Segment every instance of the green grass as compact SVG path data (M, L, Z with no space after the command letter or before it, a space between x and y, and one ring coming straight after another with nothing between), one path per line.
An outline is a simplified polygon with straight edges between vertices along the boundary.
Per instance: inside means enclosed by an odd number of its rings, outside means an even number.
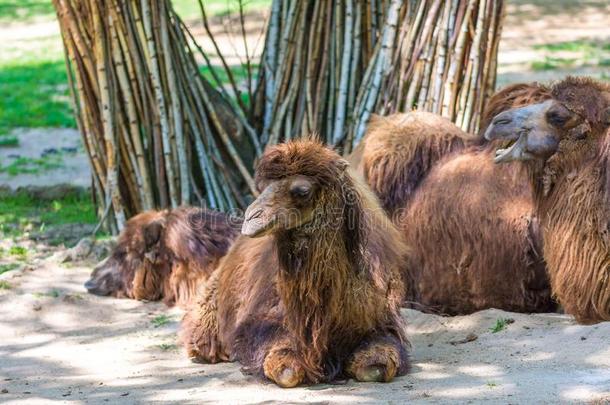
M46 297L57 298L60 296L60 292L57 290L54 289L48 292L36 292L32 294L37 298L44 298Z
M51 0L0 0L0 23L27 23L36 20L51 20L55 18L55 11L53 6ZM237 12L239 4L237 0L202 0L207 12L211 16L225 15L229 13ZM201 15L198 0L171 0L176 11L184 18L197 18ZM243 0L244 10L249 11L265 9L270 7L271 0Z
M31 228L34 226L41 231L47 226L77 223L95 224L97 220L93 204L88 197L71 196L60 200L53 201L35 200L26 195L17 195L6 197L0 197L0 236L15 236L20 234L27 228Z
M63 160L61 155L50 155L40 158L34 158L20 157L14 160L9 164L5 166L0 165L0 173L6 173L11 176L15 176L21 174L36 174L48 170L59 168L63 166Z
M28 254L28 250L24 247L20 246L13 246L8 250L9 255L17 257L17 258L22 260L27 258Z
M14 270L18 268L19 266L19 264L15 263L7 263L9 264L4 264L0 265L0 274L6 273L6 272Z
M51 0L0 0L0 23L4 24L9 23L20 23L29 22L35 19L45 19L49 20L55 18L55 12Z
M5 281L0 281L0 290L2 289L7 290L12 288L12 285L9 283Z
M63 60L45 61L37 61L25 58L21 60L0 61L0 134L8 132L11 128L20 127L75 127L75 122L73 118L68 95L66 68Z
M157 316L151 320L151 322L155 328L163 326L171 322L171 318L166 315L162 314Z
M537 71L542 71L559 69L572 67L576 65L577 59L575 58L562 58L545 56L543 61L535 61L531 63L532 70Z
M610 51L610 42L599 42L588 40L584 40L579 40L563 42L535 45L534 48L535 49L545 50L553 52L565 51L572 52L589 52L591 53L599 51Z
M75 127L75 121L72 113L60 35L44 37L28 38L12 41L0 42L0 147L17 146L17 138L5 136L15 127ZM40 20L49 21L55 19L55 13L51 0L0 0L0 24L25 24ZM235 0L202 0L210 17L237 13L239 2ZM185 19L201 19L198 0L171 0L179 15ZM245 12L263 10L270 7L272 0L243 0ZM5 168L10 174L26 173L30 170L38 170L31 163L19 162L17 167ZM233 70L237 80L242 81L246 77L244 68L238 66ZM206 68L202 68L202 74L208 78L212 77ZM228 82L226 75L221 71L221 81Z
M505 329L510 324L514 323L514 319L506 318L498 318L494 326L488 329L493 333L497 333Z
M224 15L238 13L239 9L239 2L236 0L201 0L209 17L214 16L222 16ZM201 18L200 6L198 0L171 0L175 10L182 19L190 19ZM268 9L271 5L271 0L243 0L243 7L245 12L248 12Z
M0 147L17 147L19 144L17 137L13 136L4 135L0 135Z
M576 40L563 42L544 44L534 46L534 49L540 50L546 53L543 60L532 62L531 66L533 70L539 71L570 68L580 66L606 66L610 65L610 42L587 40Z
M158 347L163 351L172 351L177 349L178 348L176 344L172 344L163 343L158 345Z

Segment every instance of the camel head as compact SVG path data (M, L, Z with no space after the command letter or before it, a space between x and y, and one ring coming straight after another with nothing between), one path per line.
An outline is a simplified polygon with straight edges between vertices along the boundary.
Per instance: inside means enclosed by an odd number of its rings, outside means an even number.
M247 209L245 215L245 220L242 226L242 234L252 237L262 236L277 229L290 230L309 222L313 215L316 193L319 187L315 180L306 176L295 175L285 179L273 181L266 187L259 196Z
M551 87L551 98L544 101L504 111L494 117L484 133L487 140L503 140L509 143L508 147L496 151L495 163L515 161L546 160L560 149L560 144L567 141L587 141L604 134L610 122L610 94L605 85L586 78L568 78Z
M306 140L277 145L268 151L262 158L257 168L256 179L260 194L247 209L242 227L242 234L252 237L257 237L272 233L300 228L312 222L319 210L323 211L328 202L332 199L331 194L336 195L344 172L348 164L339 155L315 141Z
M154 300L160 297L162 267L168 266L167 260L162 257L162 234L164 226L164 213L150 211L138 215L128 221L125 229L122 233L112 255L99 264L92 273L91 277L84 285L88 292L96 295L105 296L125 297L148 300Z

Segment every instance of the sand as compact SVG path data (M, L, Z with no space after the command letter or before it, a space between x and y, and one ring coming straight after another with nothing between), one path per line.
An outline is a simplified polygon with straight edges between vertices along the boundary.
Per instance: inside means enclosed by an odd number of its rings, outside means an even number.
M242 374L239 364L202 365L190 363L176 343L176 335L182 311L159 304L92 296L86 293L82 285L91 270L91 266L59 264L49 258L25 269L8 272L0 276L13 287L0 293L0 403L114 403L304 403L467 403L483 401L494 403L560 403L565 402L610 403L610 322L587 326L577 325L571 316L556 314L517 314L491 309L467 316L441 317L404 309L403 315L409 323L408 331L412 344L412 372L387 384L373 384L350 381L342 385L322 385L285 390ZM498 333L490 331L499 318L514 320Z

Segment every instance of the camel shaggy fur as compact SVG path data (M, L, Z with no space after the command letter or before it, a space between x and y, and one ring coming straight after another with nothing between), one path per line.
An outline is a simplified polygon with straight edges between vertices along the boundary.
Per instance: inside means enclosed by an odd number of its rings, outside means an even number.
M232 221L227 215L209 210L190 207L185 207L169 211L147 211L130 219L119 237L118 243L111 255L93 271L91 278L85 285L89 292L99 295L106 295L152 301L162 299L168 305L178 304L185 305L195 293L200 282L207 279L218 264L221 257L225 255L236 236L241 222Z
M203 362L240 361L247 371L267 378L283 387L333 380L340 377L352 377L361 381L389 381L408 370L407 341L399 308L403 298L403 286L400 276L406 250L398 231L388 219L369 189L350 172L345 161L334 152L311 139L274 146L263 156L256 171L256 180L261 193L246 211L242 233L183 319L181 336L188 354L192 359Z
M487 138L514 142L507 148L498 150L496 162L520 161L530 175L534 192L536 210L541 222L545 258L550 276L552 290L567 313L573 314L580 323L590 323L610 320L610 130L610 85L587 78L568 78L548 87L548 97L541 102L509 110L496 116L485 134Z
M555 309L541 252L538 219L533 214L532 192L525 173L517 164L504 170L494 165L491 158L497 146L486 142L482 136L466 134L447 119L431 113L412 112L386 117L376 117L371 123L363 142L360 161L355 163L368 183L383 202L394 221L402 230L411 249L406 276L410 287L406 300L417 309L449 315L464 314L491 307L520 312L545 312ZM523 105L544 96L544 89L518 85L508 87L493 96L482 120L484 126L497 113L513 106Z

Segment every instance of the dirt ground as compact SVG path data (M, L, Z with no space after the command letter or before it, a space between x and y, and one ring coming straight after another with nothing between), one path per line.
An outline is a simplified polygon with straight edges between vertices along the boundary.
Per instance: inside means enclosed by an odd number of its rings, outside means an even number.
M576 325L571 317L557 314L525 315L490 309L468 316L445 318L409 310L403 311L412 345L412 372L387 384L368 384L351 381L341 385L322 385L285 390L243 375L238 364L203 365L190 363L176 343L176 333L181 313L179 309L168 309L163 304L99 297L87 294L82 286L90 271L90 264L59 265L55 259L45 259L24 270L6 273L0 277L13 287L0 293L0 402L37 404L58 401L66 403L287 403L366 403L445 402L468 403L483 401L494 403L560 403L565 402L610 403L610 322L589 326ZM505 329L495 333L491 331L499 319L509 319Z
M468 316L445 318L404 309L412 346L412 372L388 384L364 384L351 381L341 385L324 385L285 390L243 375L238 364L203 365L190 363L175 342L181 311L161 304L102 298L87 294L82 285L91 271L94 262L59 263L57 248L36 245L36 254L17 269L0 274L0 403L14 404L63 403L316 403L474 403L484 401L494 403L576 403L610 404L610 322L589 326L577 325L571 317L558 314L516 314L491 309ZM610 77L610 67L600 65L580 65L544 70L531 70L531 61L544 59L549 51L539 46L577 40L610 42L610 2L599 0L510 0L500 48L498 86L520 81L559 79L567 74L588 74L598 77ZM20 148L0 149L0 159L9 159L7 153L37 160L51 147L59 148L62 162L58 167L12 177L2 173L0 183L15 188L25 185L68 183L88 186L89 171L77 131L69 129L16 129L13 134L19 137ZM11 28L13 37L0 30L1 37L13 40L29 35L52 35L58 32L55 21L32 26ZM228 50L228 64L240 64L243 45L227 34L218 36L223 48ZM253 54L260 54L261 40L258 35L265 19L258 15L249 25L248 47ZM189 22L205 50L213 49L201 27L195 22ZM506 328L495 333L491 329L501 320L507 320ZM12 242L0 239L0 248L8 249ZM221 35L224 28L217 24L212 30ZM568 53L551 56L571 58L575 55ZM0 266L10 262L4 257Z

